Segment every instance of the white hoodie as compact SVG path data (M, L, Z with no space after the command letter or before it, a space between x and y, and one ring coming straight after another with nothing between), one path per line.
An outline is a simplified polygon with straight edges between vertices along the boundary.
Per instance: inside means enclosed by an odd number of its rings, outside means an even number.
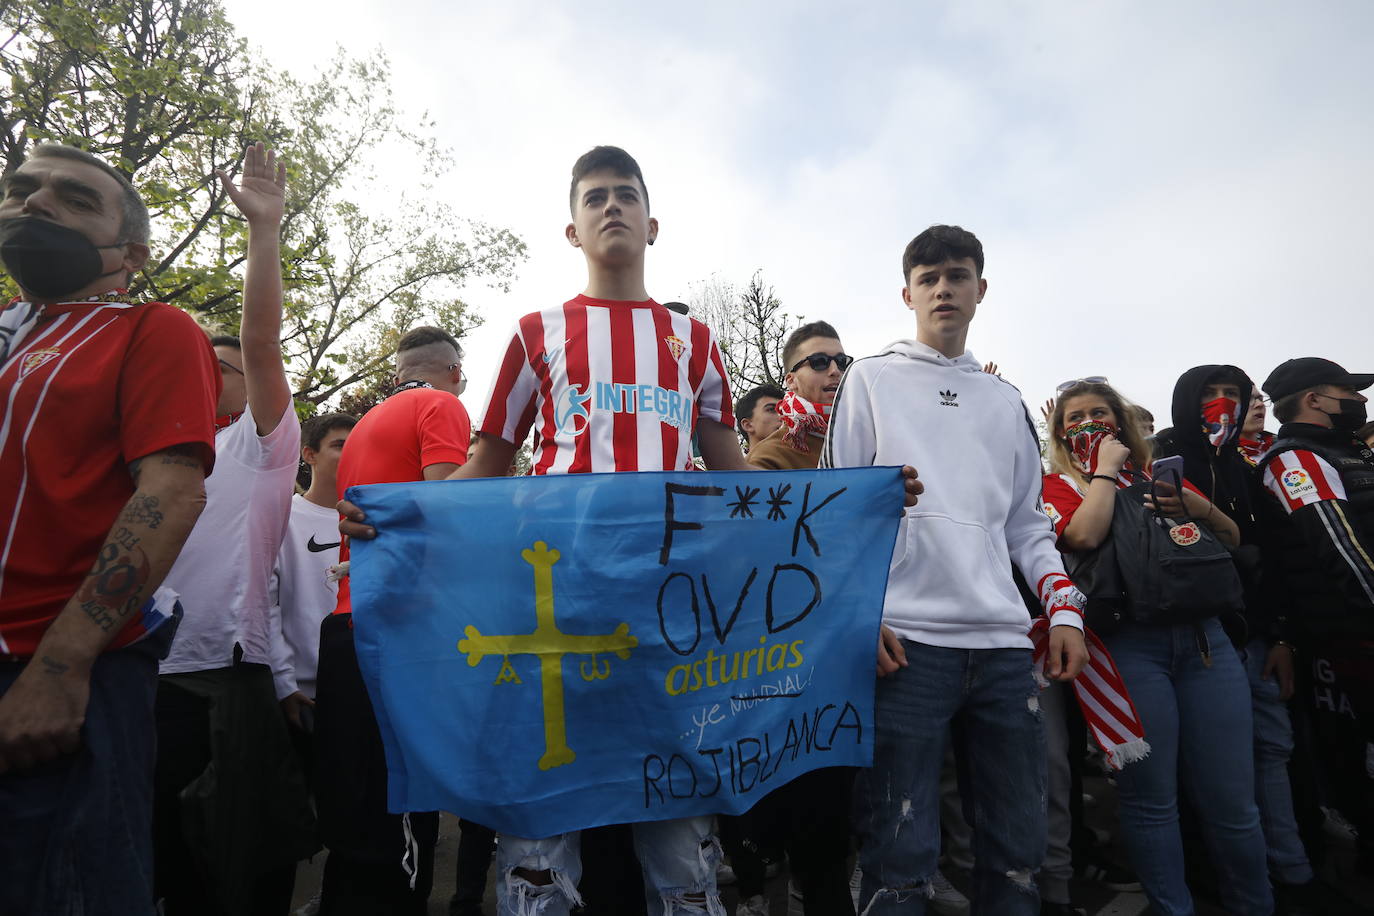
M926 489L917 506L907 509L894 547L884 607L884 623L902 638L930 645L957 648L1030 648L1028 613L1012 578L1014 561L1033 590L1044 575L1064 572L1051 523L1040 506L1042 467L1034 426L1015 386L984 372L970 351L953 360L919 342L903 339L876 356L857 360L844 376L834 402L821 467L914 465ZM1083 626L1077 613L1060 611L1051 623Z

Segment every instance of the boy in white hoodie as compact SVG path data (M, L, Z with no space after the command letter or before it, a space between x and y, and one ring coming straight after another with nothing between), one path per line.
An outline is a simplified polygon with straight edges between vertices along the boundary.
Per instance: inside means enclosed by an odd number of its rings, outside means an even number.
M915 465L927 489L918 507L907 508L892 559L877 660L874 763L855 792L863 831L861 912L869 916L925 913L939 850L939 774L952 728L969 818L975 829L974 912L1032 916L1041 910L1034 877L1045 851L1046 754L1025 608L1013 579L1013 562L1038 592L1051 622L1046 675L1070 681L1088 660L1082 632L1082 598L1066 577L1049 520L1040 509L1040 458L1036 433L1017 389L991 373L965 348L968 327L986 291L981 242L958 226L931 226L909 244L903 256L904 302L916 313L917 339L897 341L880 354L853 363L836 395L821 466Z

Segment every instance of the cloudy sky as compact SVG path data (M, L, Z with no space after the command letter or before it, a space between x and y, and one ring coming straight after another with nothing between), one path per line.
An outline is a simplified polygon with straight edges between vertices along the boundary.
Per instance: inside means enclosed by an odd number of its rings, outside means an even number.
M406 108L432 115L457 164L439 189L464 214L510 228L526 240L531 254L510 294L475 286L466 294L488 323L468 338L469 409L480 411L495 361L516 316L570 299L586 282L582 258L563 238L570 163L593 144L621 144L640 160L662 232L648 260L648 291L661 301L687 297L690 285L713 275L741 284L759 267L791 313L835 323L850 354L864 355L915 331L901 298L900 254L910 238L932 222L956 222L978 233L986 248L989 291L969 334L974 354L997 362L1032 404L1044 399L1060 380L1100 374L1165 418L1175 377L1199 362L1234 362L1259 380L1290 355L1325 355L1356 371L1374 371L1374 230L1374 63L1374 5L1363 2L1026 2L986 0L825 3L463 2L416 0L225 0L235 26L272 62L306 76L341 45L356 55L384 50Z

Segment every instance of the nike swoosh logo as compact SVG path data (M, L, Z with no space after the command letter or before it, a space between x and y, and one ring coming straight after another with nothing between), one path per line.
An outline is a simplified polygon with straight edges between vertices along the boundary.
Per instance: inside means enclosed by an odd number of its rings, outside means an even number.
M312 535L308 540L307 547L310 552L322 552L330 549L339 547L342 542L338 542L323 544L318 544Z

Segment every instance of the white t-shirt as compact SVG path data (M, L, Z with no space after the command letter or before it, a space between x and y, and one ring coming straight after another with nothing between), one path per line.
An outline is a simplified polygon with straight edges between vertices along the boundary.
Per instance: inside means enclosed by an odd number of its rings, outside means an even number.
M250 411L216 435L216 465L206 481L207 503L164 583L179 594L184 614L168 658L161 665L161 674L208 670L231 665L235 642L242 646L245 661L271 665L268 585L285 532L300 449L300 422L289 402L279 423L267 437L259 437Z
M312 699L315 695L321 621L335 609L339 585L328 580L328 570L339 562L341 536L338 531L339 515L333 507L322 507L299 495L292 498L287 531L271 581L269 596L273 604L269 611L274 647L273 671L277 697L281 699L299 690Z

